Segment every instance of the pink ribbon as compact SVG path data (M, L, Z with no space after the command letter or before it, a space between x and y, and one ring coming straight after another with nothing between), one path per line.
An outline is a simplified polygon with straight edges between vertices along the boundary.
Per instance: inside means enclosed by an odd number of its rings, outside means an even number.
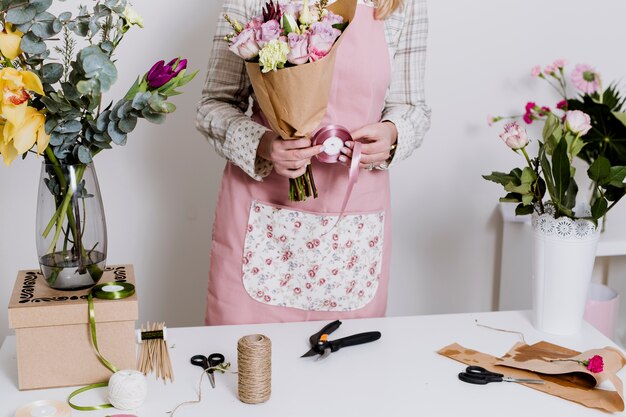
M362 143L354 141L350 133L345 127L338 125L328 125L317 132L313 139L313 146L324 145L327 149L316 157L319 161L325 163L338 163L341 153L340 149L349 141L353 141L354 145L352 152L352 159L349 171L348 185L337 221L331 230L339 223L344 214L353 189L358 180Z

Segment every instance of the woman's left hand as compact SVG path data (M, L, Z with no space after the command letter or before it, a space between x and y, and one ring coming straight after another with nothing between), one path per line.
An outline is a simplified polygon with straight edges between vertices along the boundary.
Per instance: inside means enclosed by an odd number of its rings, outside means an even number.
M367 125L351 133L353 140L362 142L360 167L364 169L372 169L386 162L389 158L392 145L396 143L398 134L396 126L391 122L386 121L384 122ZM354 142L346 142L346 146L342 150L343 155L339 157L340 162L347 163L352 156L352 150L354 147Z

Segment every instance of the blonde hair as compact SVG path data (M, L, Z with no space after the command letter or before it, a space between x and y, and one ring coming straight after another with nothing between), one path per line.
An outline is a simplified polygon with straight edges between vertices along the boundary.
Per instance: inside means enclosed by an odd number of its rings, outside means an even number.
M376 0L375 2L377 7L376 16L377 19L383 20L390 16L394 12L400 7L402 6L403 0Z

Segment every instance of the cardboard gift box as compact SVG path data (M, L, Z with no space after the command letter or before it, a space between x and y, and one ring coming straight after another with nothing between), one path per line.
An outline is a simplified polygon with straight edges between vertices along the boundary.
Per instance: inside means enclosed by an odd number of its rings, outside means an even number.
M55 290L48 287L42 274L38 270L28 271L19 271L9 305L8 315L10 327L15 330L19 389L23 390L83 385L108 381L112 372L101 364L92 346L89 328L89 318L87 296L90 290L66 291ZM94 309L99 350L103 357L120 369L136 369L135 321L138 317L137 294L118 300L103 300L94 298ZM115 265L107 267L103 276L99 282L127 282L135 285L133 265Z

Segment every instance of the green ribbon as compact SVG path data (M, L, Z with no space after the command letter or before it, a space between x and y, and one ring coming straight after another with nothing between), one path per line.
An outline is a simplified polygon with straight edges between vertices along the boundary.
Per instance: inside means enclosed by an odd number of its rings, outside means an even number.
M117 300L126 298L132 296L135 292L135 288L133 284L122 282L106 282L93 287L88 296L89 325L92 343L95 352L100 362L114 374L120 370L110 362L100 353L97 340L95 313L93 298L108 300ZM76 410L83 411L91 411L104 409L114 407L110 404L104 404L96 406L79 406L72 404L71 399L77 395L92 389L105 387L108 386L108 382L103 382L92 384L76 390L70 394L67 400L70 407ZM121 286L120 290L116 289Z

